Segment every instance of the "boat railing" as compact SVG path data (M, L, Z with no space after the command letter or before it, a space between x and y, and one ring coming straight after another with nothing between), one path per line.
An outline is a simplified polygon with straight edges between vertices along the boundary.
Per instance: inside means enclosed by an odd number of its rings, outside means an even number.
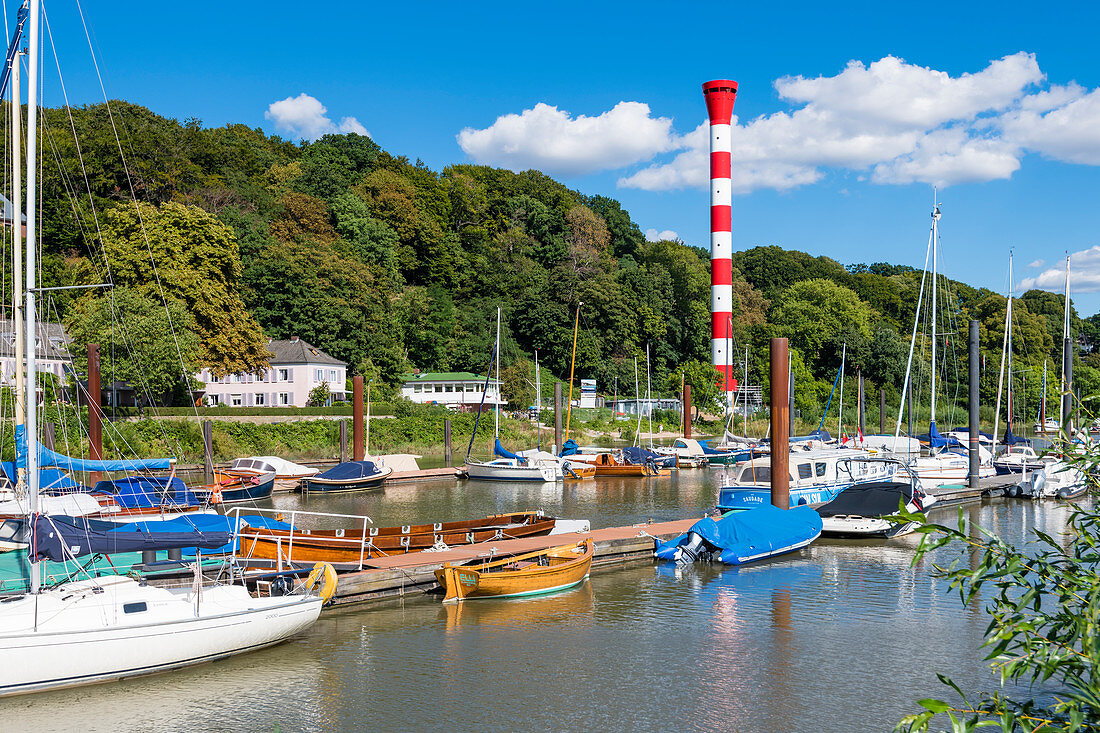
M293 550L295 534L298 530L296 519L303 516L362 520L362 529L360 540L359 569L362 569L366 555L368 544L373 544L372 540L368 542L368 525L374 522L369 516L297 510L289 510L290 531L287 540L287 561L293 563ZM232 507L227 514L236 520L235 526L238 542L234 543L231 559L236 562L241 537L257 539L276 540L277 572L283 572L283 537L272 537L263 535L258 532L244 532L241 521L241 510L264 513L285 517L287 512L282 509L254 507ZM308 529L302 534L309 534Z
M914 489L917 488L919 479L916 472L907 460L895 457L879 456L853 456L851 457L844 457L837 460L837 466L838 476L841 469L841 464L844 464L844 469L848 475L854 482L856 478L854 473L851 469L851 462L870 463L883 463L896 464L910 477L910 481Z

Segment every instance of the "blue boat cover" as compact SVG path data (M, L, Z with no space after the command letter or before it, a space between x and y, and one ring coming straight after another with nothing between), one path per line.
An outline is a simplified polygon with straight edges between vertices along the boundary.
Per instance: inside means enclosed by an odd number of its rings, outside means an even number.
M578 445L573 439L569 439L563 442L562 450L558 456L563 457L580 454L580 451Z
M824 442L829 442L833 439L831 435L827 430L821 429L817 429L804 436L790 436L790 442L800 442L812 440L820 440Z
M495 455L503 458L520 460L520 458L515 454L509 451L503 447L498 438L495 440L494 451Z
M170 526L151 529L83 518L60 516L36 515L31 526L32 530L30 560L37 561L48 559L55 562L65 562L79 556L95 553L108 554L191 547L214 548L224 547L232 542L231 531L206 531L181 524L176 521L143 523Z
M119 505L125 508L158 507L167 504L190 507L197 506L202 503L195 494L188 489L182 480L176 477L163 477L133 476L119 479L98 481L94 488L94 492L113 495Z
M87 490L75 481L66 473L56 468L39 469L40 485L40 490L45 493L67 493L73 491ZM3 462L0 466L11 483L15 484L15 462Z
M1031 443L1028 439L1017 436L1011 431L1011 425L1007 425L1003 441L1004 445L1009 446L1020 444L1026 445Z
M678 549L693 545L716 555L720 562L737 565L775 555L809 543L821 534L822 519L815 510L805 506L784 510L768 504L742 512L733 512L716 521L708 517L697 522L683 535L660 544L655 550L655 556L661 559L676 559Z
M638 447L627 447L622 449L623 460L629 465L645 465L665 458L652 451Z
M931 421L929 433L917 436L919 441L927 443L931 448L954 447L964 447L959 441L952 437L946 437L940 434L934 421Z
M365 478L368 478L380 472L373 462L369 461L350 461L339 464L331 469L316 476L313 478L338 481L342 481Z
M709 441L704 439L697 440L705 455L726 455L730 453L730 451L724 451L715 449L709 446Z
M145 470L166 470L170 468L169 458L140 460L98 460L73 458L48 449L35 440L38 450L38 464L40 468L55 467L70 471L87 472L134 471ZM26 467L27 452L25 436L25 426L17 425L15 439L17 454L17 465L21 468Z

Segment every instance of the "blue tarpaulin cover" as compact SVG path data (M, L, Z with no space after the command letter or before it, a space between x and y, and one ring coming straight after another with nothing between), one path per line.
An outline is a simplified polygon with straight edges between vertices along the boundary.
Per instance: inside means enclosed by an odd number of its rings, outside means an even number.
M494 453L498 456L503 458L521 460L517 455L505 449L498 439L495 439Z
M69 457L48 449L40 443L35 441L38 448L38 464L40 468L55 467L70 471L87 472L131 471L148 470L166 470L170 468L169 458L140 460L94 460ZM21 468L26 467L27 451L25 437L25 426L16 425L16 433L17 465Z
M98 481L93 490L98 493L112 494L121 507L125 508L148 507L157 507L167 504L190 507L200 505L201 501L186 486L182 480L176 477L161 477L133 476L119 479Z
M704 518L692 526L687 533L656 546L655 556L662 559L679 559L678 549L694 546L715 554L721 563L736 565L761 559L792 550L805 545L817 538L822 530L821 518L816 511L808 507L797 507L785 510L769 505L765 505L741 512L733 512L718 520Z
M40 483L40 491L44 493L67 493L74 491L87 490L62 471L56 468L39 469ZM15 484L15 464L11 462L3 462L0 466L11 483Z
M929 433L917 436L918 440L928 444L930 448L955 447L964 447L959 441L952 437L946 437L940 434L934 421L930 423Z
M562 450L559 455L563 457L580 454L580 451L578 445L573 439L569 439L563 442Z
M969 426L960 426L949 432L960 433L969 433ZM992 435L979 430L979 437L989 440L993 439Z
M205 531L179 523L179 520L143 523L149 525L172 525L150 529L76 517L36 515L32 522L31 561L48 560L63 562L79 556L95 553L107 554L192 547L219 548L227 545L233 540L229 531Z
M638 447L627 447L622 449L623 460L630 465L644 465L664 458L653 451Z
M1006 427L1003 441L1004 445L1009 446L1020 444L1028 445L1030 442L1027 438L1023 438L1015 435L1012 431L1010 425Z
M369 461L350 461L339 464L331 469L312 478L340 481L363 478L367 478L380 472L373 462Z

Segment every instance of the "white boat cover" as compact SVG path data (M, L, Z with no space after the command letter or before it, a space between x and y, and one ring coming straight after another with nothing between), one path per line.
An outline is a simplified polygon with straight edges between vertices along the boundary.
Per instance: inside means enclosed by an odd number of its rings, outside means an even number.
M90 495L82 493L76 493L60 496L40 495L38 501L39 512L49 515L76 516L84 516L102 512L103 508L97 500ZM29 497L23 497L0 503L0 514L9 515L27 514L29 510Z
M276 469L277 476L281 478L288 478L308 476L314 475L318 473L318 469L301 465L279 457L269 456L254 456L253 459L264 461Z

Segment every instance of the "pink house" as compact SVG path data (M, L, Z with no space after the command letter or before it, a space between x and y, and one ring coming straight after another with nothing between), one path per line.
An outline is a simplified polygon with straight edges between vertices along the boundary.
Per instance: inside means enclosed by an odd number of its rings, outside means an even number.
M310 391L320 384L326 384L331 394L330 402L346 400L347 364L329 355L295 336L288 340L270 340L268 347L272 354L269 369L253 374L235 374L220 378L214 378L206 368L197 377L206 384L204 402L209 405L224 405L246 407L305 407Z

